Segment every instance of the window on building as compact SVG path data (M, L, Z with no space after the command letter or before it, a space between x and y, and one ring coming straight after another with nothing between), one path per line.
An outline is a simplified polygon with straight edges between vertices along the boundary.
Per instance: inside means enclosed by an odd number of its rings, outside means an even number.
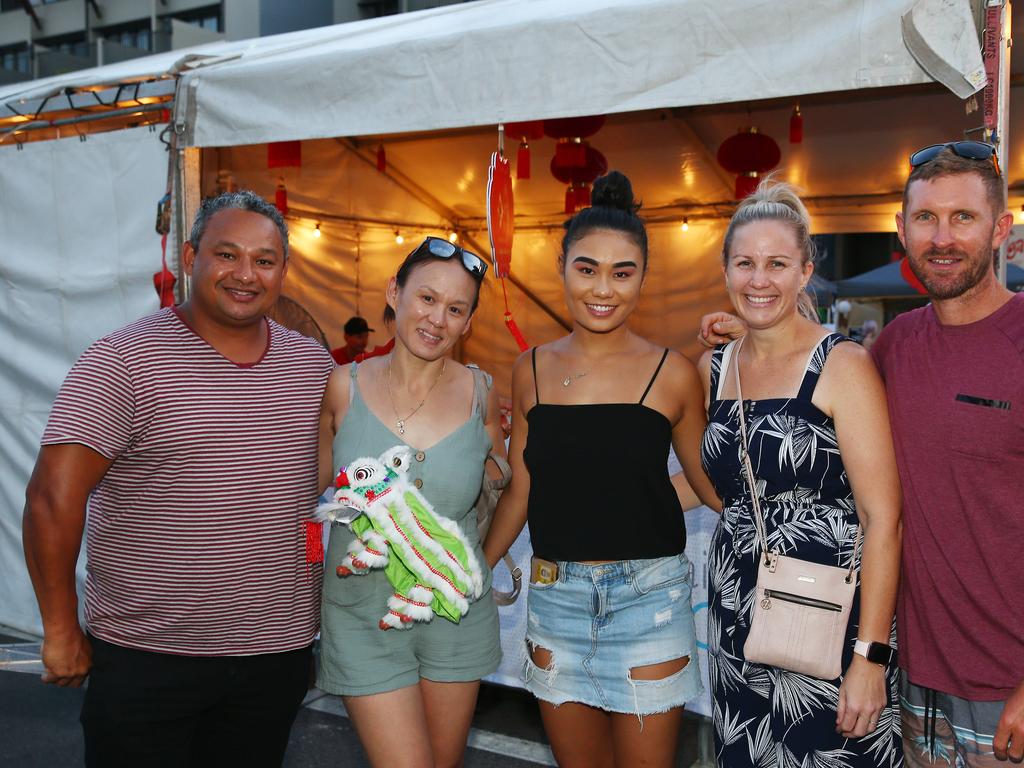
M148 51L152 50L152 33L149 20L104 29L99 32L106 40L111 41L128 48Z
M220 6L210 6L210 7L195 9L187 12L177 13L173 14L173 18L183 22L189 23L203 28L218 33L223 31Z
M0 48L0 68L14 72L29 73L31 70L31 59L27 44L19 44L17 45Z

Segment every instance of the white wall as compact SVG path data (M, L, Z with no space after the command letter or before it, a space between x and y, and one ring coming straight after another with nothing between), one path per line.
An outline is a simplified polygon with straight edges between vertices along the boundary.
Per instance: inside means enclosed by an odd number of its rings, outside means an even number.
M25 490L53 398L68 369L86 347L104 334L158 308L151 275L160 269L160 241L154 230L155 207L165 188L167 155L156 133L144 128L89 136L85 143L75 139L28 143L20 151L13 146L0 147L0 240L6 249L0 261L0 454L0 623L32 634L42 631L22 553L21 524Z

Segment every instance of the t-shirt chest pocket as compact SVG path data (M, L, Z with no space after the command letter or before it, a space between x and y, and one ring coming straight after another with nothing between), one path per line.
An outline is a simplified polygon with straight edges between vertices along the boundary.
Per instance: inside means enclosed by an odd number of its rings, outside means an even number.
M974 456L999 460L1004 459L1021 450L1024 433L1021 410L1024 404L1011 393L1000 387L998 392L989 387L978 387L962 386L951 396L949 437L953 451Z

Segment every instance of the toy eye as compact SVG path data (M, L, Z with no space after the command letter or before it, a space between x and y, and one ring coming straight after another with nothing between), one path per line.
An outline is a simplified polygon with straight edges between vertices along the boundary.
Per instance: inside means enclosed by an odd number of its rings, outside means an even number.
M369 469L365 468L359 468L354 472L354 476L357 481L364 481L370 477L371 473Z
M400 457L396 456L393 459L393 466L398 467L402 466L402 461Z

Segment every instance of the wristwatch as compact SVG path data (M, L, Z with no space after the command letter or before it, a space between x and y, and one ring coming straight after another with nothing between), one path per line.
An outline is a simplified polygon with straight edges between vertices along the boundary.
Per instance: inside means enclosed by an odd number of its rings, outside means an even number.
M896 653L895 649L888 645L880 642L868 641L857 639L854 646L854 653L859 654L871 662L882 665L888 665L894 658Z

